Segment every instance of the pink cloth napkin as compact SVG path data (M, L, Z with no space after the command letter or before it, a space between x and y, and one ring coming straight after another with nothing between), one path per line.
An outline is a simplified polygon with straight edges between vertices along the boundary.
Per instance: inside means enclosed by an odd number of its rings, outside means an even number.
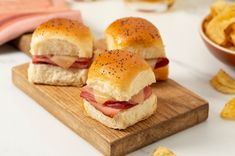
M74 20L78 20L81 21L81 15L79 11L75 11L69 10L69 9L65 4L64 0L42 0L38 1L30 0L1 0L0 3L0 45L1 45L11 40L16 38L25 33L30 32L31 32L36 29L37 26L46 21L53 18L66 18Z

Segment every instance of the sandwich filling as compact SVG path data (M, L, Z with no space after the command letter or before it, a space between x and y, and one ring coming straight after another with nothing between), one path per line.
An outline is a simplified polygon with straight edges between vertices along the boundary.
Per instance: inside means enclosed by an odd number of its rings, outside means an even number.
M87 86L86 86L81 89L81 94L79 95L91 104L98 110L100 111L105 115L111 117L115 116L118 113L123 110L125 110L135 106L141 103L142 103L152 95L152 88L149 86L147 86L143 89L137 94L133 96L132 97L129 101L118 101L106 94L104 94L91 88Z
M57 66L61 67L65 69L73 68L78 69L85 69L89 68L90 65L92 61L92 58L82 58L70 56L66 56L50 55L34 55L32 59L32 63L35 64L45 64L50 65Z
M169 64L169 60L165 57L157 57L159 58L150 59L146 59L146 60L150 66L154 69L160 68L168 65Z

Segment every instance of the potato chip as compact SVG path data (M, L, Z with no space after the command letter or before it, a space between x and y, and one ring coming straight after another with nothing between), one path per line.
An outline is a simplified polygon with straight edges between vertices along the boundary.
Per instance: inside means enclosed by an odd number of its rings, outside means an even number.
M215 75L215 78L214 76L210 82L213 87L220 92L224 93L225 94L235 94L235 89L231 88L225 86L219 82L217 77Z
M213 87L217 90L225 94L235 94L235 80L228 74L223 70L221 68L218 73L214 76L210 82Z
M231 29L230 33L229 31L230 40L233 44L234 47L235 45L235 24L232 24Z
M213 18L212 15L208 15L205 19L203 25L204 30L206 30L207 27L209 23Z
M230 25L235 23L235 4L231 4L223 9L221 13L220 13L211 20L208 24L206 28L206 33L210 39L214 41L216 43L220 45L226 45L227 39L228 38L225 33L225 31Z
M211 13L212 17L214 17L221 13L229 4L225 1L223 0L219 0L217 1L211 5Z
M155 149L151 156L176 156L173 152L166 148L161 146L160 146L156 149Z
M231 42L232 40L233 45L235 45L235 31L232 31L230 34ZM232 49L233 49L233 48L232 47Z
M220 69L216 76L219 83L220 83L225 86L230 88L235 89L235 80L228 74L224 71L225 70Z
M228 103L227 102L223 109L221 113L221 117L225 119L235 120L235 98L231 99Z

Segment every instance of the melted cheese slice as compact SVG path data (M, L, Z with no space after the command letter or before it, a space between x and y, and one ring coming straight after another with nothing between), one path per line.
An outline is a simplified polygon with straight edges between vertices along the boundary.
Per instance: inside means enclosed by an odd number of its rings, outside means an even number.
M136 104L141 103L143 102L145 97L144 96L144 90L141 90L138 94L134 95L131 99L131 103L132 102Z
M150 66L150 67L154 69L157 61L156 59L147 59L146 61Z
M103 104L107 101L112 100L114 99L112 97L108 95L95 90L93 90L93 94L95 99L98 104Z
M67 56L53 56L50 58L51 60L52 61L59 66L63 68L68 69L70 66L71 68L71 66L77 59L77 57Z
M102 104L103 104L107 101L115 100L114 101L116 100L114 99L110 96L106 94L102 93L98 91L93 90L93 94L95 99L97 103ZM141 90L138 94L134 95L130 100L131 103L135 104L142 103L145 99L144 90Z

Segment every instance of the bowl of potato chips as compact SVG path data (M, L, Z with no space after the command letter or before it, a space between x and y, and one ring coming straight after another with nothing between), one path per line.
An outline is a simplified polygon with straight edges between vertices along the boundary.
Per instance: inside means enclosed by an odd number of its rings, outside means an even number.
M228 2L221 0L219 0L212 4L210 10L210 14L206 17L203 20L201 25L200 32L202 38L205 44L213 55L221 61L228 65L235 66L235 3Z

